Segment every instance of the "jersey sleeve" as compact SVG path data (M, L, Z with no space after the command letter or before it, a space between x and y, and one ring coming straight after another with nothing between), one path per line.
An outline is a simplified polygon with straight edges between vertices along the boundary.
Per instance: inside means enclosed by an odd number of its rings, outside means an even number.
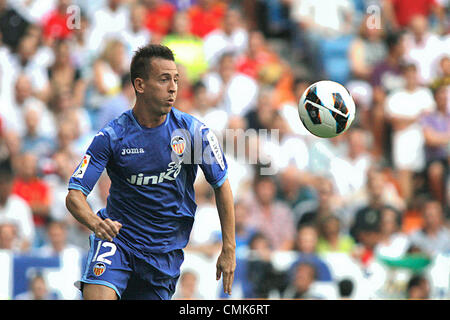
M68 189L74 189L82 191L86 196L89 195L99 178L106 166L111 156L112 152L110 137L106 130L101 130L94 137L83 158L71 177L69 181Z
M224 183L227 178L227 171L228 167L225 156L223 152L218 139L214 132L204 125L200 125L196 134L196 139L201 139L201 152L197 152L197 154L201 154L201 159L199 159L199 165L201 168L208 183L214 188L218 188ZM198 141L195 144L200 145Z

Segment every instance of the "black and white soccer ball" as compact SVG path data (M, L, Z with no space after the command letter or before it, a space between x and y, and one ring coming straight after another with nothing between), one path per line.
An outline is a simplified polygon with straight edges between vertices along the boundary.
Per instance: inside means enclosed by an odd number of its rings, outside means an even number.
M313 84L306 89L299 101L298 108L299 116L306 129L311 133L316 136L324 138L331 138L339 135L345 132L351 125L355 116L355 104L352 97L346 88L337 82L327 80L323 80Z

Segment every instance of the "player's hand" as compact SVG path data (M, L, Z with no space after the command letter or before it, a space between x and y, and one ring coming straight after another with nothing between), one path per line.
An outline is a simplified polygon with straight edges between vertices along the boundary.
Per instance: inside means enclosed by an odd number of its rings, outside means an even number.
M116 237L119 232L119 231L122 226L122 224L116 221L110 220L112 219L106 218L108 219L101 220L95 227L94 232L97 237L103 240L112 241L114 237Z
M223 277L223 283L224 293L231 295L232 290L231 290L234 277L234 273L236 266L235 251L234 249L226 250L223 249L217 261L216 268L216 280L220 280L221 274Z

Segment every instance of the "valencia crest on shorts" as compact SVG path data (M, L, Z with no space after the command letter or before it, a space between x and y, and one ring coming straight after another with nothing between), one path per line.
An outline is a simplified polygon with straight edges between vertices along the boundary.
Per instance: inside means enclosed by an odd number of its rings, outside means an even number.
M174 136L171 140L171 147L174 153L180 156L182 155L185 149L186 145L185 139L183 137L179 136Z
M93 268L93 272L96 276L100 276L105 272L106 268L105 264L101 262L99 262L95 264Z

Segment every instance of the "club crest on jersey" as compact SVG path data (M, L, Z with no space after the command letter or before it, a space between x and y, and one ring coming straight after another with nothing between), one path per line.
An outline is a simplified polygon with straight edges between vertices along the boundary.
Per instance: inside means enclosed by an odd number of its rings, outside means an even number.
M101 262L99 262L95 264L93 268L93 272L96 276L100 276L105 272L106 268L105 264Z
M182 155L185 149L186 145L185 139L183 137L179 136L174 136L171 140L171 147L174 153L180 156Z

